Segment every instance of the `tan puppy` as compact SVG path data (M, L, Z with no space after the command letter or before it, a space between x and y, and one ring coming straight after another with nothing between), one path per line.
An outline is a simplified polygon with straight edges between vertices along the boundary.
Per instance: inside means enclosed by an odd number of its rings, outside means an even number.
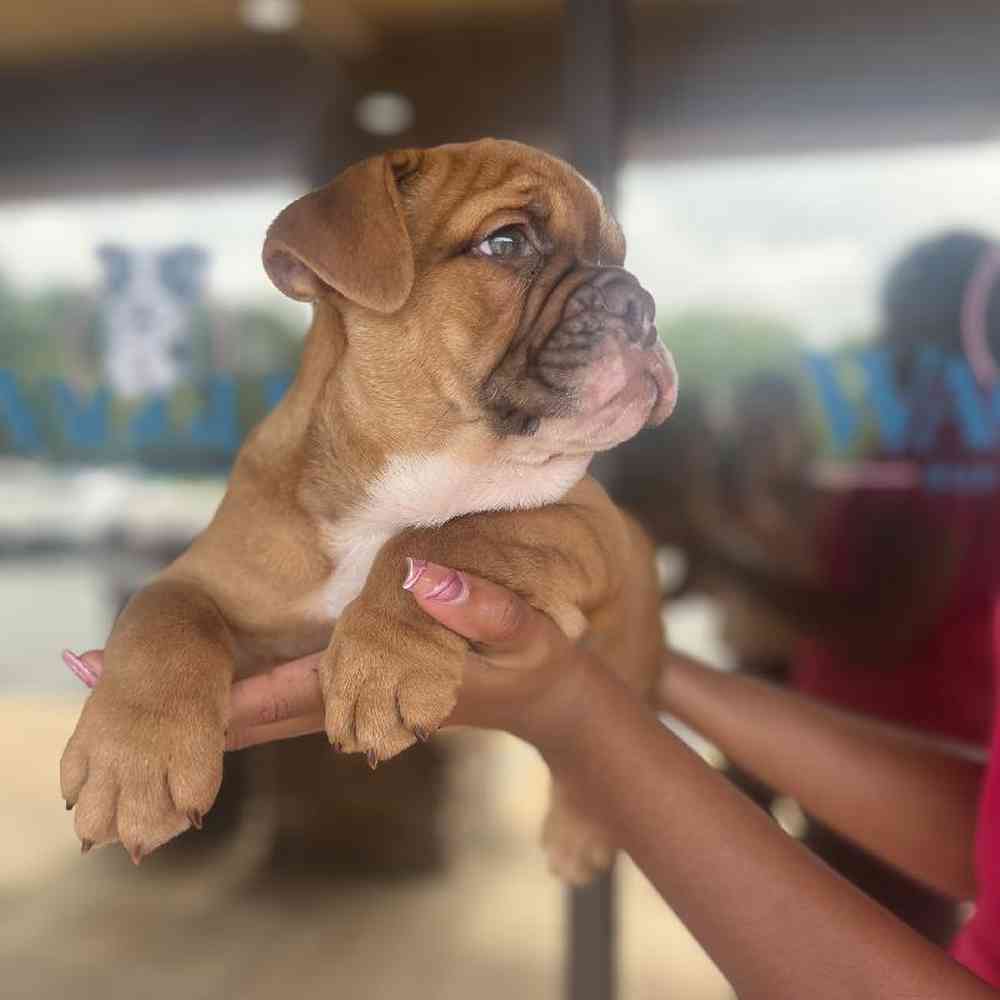
M467 643L423 614L402 587L410 558L429 559L491 578L521 592L575 638L590 627L612 664L641 691L652 683L662 646L656 582L649 545L585 473L590 457L669 415L677 392L673 364L655 334L652 298L625 269L623 236L593 187L565 163L512 141L483 142L394 152L362 162L285 209L271 227L264 248L264 265L279 290L316 306L299 372L284 400L248 438L235 464L227 493L212 523L180 558L128 603L107 642L104 679L89 699L62 759L62 788L84 847L120 840L136 861L191 825L198 827L220 785L228 692L233 679L327 646L321 670L330 742L343 751L366 753L372 766L434 732L455 704ZM552 864L566 878L582 882L611 857L602 836L561 802L546 828Z

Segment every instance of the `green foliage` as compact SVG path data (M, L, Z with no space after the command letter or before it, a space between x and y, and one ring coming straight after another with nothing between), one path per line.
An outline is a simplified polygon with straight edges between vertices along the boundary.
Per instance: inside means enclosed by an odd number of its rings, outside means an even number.
M753 313L711 308L687 310L658 324L661 338L671 351L677 364L681 388L676 416L683 416L685 400L694 397L698 403L727 422L733 418L732 408L735 394L748 381L764 374L782 376L797 387L804 405L804 420L820 452L828 452L833 444L812 383L803 364L805 342L799 331L781 319ZM860 383L845 364L849 382L860 393Z
M780 320L748 313L704 308L684 312L661 323L659 327L661 338L671 351L678 366L682 386L691 386L709 393L728 391L737 380L764 371L778 372L797 379L802 377L801 354L804 341L794 328Z
M79 351L92 352L96 323L96 315L91 297L79 289L56 287L32 294L20 294L0 276L0 369L12 371L27 382L46 377L66 378L75 374Z

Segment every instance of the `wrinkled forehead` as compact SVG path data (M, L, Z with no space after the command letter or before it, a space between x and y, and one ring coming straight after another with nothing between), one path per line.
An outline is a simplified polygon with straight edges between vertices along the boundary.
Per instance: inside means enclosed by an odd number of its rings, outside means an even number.
M473 143L442 146L424 151L413 193L417 208L411 219L411 234L415 243L454 244L478 234L480 228L505 211L523 212L539 222L547 234L560 245L572 247L586 258L606 264L621 264L626 249L621 231L596 188L569 165L555 157L514 142L485 140Z

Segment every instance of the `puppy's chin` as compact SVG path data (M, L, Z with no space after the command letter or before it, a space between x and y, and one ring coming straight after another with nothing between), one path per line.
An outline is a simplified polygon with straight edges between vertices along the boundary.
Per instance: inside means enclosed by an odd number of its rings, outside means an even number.
M576 391L578 414L566 421L569 425L563 432L571 432L576 449L595 452L609 449L631 438L644 427L659 425L669 417L676 403L678 387L677 371L672 356L659 340L651 348L643 348L622 338L609 338L600 355L586 370Z

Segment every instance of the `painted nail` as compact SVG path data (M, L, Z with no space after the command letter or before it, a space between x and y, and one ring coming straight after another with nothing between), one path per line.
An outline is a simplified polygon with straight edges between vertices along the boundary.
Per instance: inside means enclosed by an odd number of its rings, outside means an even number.
M91 850L94 845L93 841L88 839L83 839L81 842L81 854L87 854Z
M65 808L67 811L71 811L74 807L73 803L66 801L65 804Z
M423 574L426 568L427 564L425 560L407 557L407 570L406 577L402 585L403 589L410 591Z
M189 821L192 827L197 830L201 830L203 825L203 820L199 811L195 810L191 810L188 814Z
M429 601L446 604L460 604L465 602L469 595L469 587L466 577L461 572L430 562L426 562L417 578L409 589L417 596Z
M426 599L447 604L460 604L468 597L468 585L464 575L451 569L436 587L425 595Z
M78 679L90 688L95 687L98 681L98 677L82 659L70 650L67 649L62 651L61 655L64 663Z

